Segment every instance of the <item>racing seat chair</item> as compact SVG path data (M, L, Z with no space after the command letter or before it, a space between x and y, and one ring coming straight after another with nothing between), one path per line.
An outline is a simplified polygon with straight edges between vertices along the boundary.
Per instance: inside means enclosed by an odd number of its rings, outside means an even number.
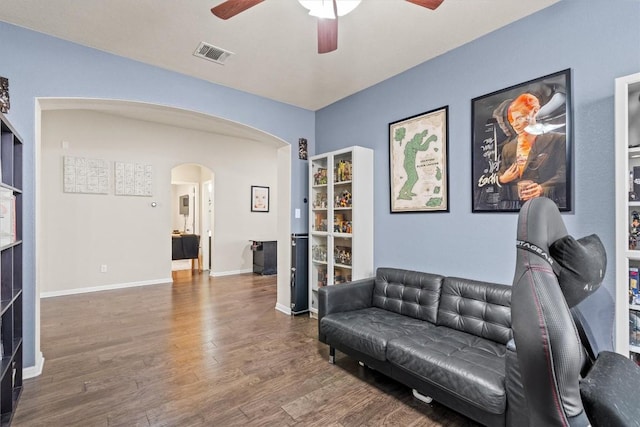
M569 236L556 204L547 198L535 198L525 203L520 212L517 229L517 258L512 293L512 324L519 368L528 412L528 422L531 427L576 426L640 426L640 368L628 358L613 352L603 351L591 358L581 338L580 325L576 325L570 309L596 290L604 277L606 265L606 254L598 237L594 235L576 240Z

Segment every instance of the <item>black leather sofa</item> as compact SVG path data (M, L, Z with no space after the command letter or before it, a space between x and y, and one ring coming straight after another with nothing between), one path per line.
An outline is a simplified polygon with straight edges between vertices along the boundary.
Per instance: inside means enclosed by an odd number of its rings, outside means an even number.
M330 346L330 362L335 362L335 349L435 400L485 425L493 426L518 425L518 420L526 411L515 350L507 343L512 343L511 314L511 286L393 268L379 268L375 277L335 286L319 288L318 339Z

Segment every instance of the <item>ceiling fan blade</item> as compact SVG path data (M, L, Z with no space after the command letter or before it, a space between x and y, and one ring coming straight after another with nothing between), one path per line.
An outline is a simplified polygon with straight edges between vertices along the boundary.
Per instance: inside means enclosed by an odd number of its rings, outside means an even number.
M333 0L334 19L322 18L318 18L317 32L318 34L318 53L321 54L337 50L338 25L338 21L336 0Z
M440 4L445 0L406 0L409 2L429 9L434 10L438 7L440 6Z
M265 0L228 0L212 8L211 11L214 15L220 18L225 20L230 18L260 3Z

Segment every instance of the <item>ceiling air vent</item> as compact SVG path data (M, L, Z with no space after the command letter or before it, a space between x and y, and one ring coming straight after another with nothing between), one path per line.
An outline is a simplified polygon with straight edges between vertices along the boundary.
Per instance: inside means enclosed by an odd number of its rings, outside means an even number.
M201 42L195 51L194 56L209 60L220 64L224 65L226 59L230 57L234 53L212 45L210 45L204 42Z

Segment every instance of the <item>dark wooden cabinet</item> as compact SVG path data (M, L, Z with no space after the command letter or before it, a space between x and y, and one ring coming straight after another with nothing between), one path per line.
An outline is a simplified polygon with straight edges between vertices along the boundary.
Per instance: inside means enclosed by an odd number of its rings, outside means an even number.
M0 114L0 164L1 172L0 193L0 297L1 325L0 351L2 356L0 366L0 426L10 425L22 389L23 349L22 310L23 303L22 270L23 255L22 242L22 141L4 115Z
M257 274L268 275L277 274L277 241L253 241L251 248L253 252L253 272Z

